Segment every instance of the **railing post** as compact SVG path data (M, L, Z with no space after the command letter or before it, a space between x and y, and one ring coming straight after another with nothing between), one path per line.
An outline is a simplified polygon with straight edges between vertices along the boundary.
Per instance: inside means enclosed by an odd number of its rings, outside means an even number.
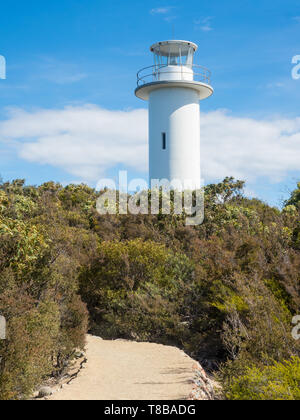
M158 64L150 66L144 68L137 73L137 85L138 87L143 85L149 83L149 80L152 76L152 81L159 81L158 77L160 69L168 66L161 64ZM202 82L210 84L211 80L211 71L205 67L198 65L194 64L190 67L193 71L194 81ZM181 80L184 80L184 71L182 63L180 69ZM146 71L151 68L151 72ZM146 73L145 75L142 73Z

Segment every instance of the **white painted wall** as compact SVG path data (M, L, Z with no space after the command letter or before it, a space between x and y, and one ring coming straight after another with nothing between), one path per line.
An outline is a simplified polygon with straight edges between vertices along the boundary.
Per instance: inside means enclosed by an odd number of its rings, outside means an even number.
M174 66L170 65L165 67L160 68L158 72L157 73L157 78L155 78L159 81L179 81L177 80L193 81L194 77L194 73L192 69L187 66Z
M177 179L191 183L191 188L199 188L201 175L200 164L200 114L199 93L191 88L179 87L161 87L150 92L149 99L149 164L150 182L154 179L162 179L166 178L170 181ZM162 133L166 132L166 151L162 147Z

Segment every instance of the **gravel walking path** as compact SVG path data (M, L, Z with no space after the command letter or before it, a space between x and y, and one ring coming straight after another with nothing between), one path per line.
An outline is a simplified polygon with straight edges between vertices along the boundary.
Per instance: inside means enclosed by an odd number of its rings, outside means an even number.
M187 399L193 390L195 374L195 362L183 352L177 348L151 343L140 343L120 340L106 341L94 336L88 335L87 340L87 349L86 356L88 361L77 377L70 384L51 396L49 400L180 400Z

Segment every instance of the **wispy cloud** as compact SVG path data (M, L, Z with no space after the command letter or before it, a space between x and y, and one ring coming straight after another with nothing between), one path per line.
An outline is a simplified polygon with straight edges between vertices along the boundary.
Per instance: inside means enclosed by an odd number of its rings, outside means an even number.
M281 82L272 82L274 83L269 83L265 86L269 89L278 89L283 88L285 87L285 83Z
M13 150L16 155L27 161L42 164L48 164L66 171L73 176L88 182L97 180L109 170L119 165L145 173L147 169L148 154L147 149L147 111L143 109L124 111L109 111L94 105L48 110L42 109L30 112L19 109L12 110L5 121L0 122L0 142L6 150ZM202 113L201 139L202 147L202 173L206 181L221 179L228 175L254 182L261 177L266 177L274 183L281 181L292 171L299 171L300 131L300 118L265 120L237 117L224 110Z
M172 16L168 16L163 19L167 22L171 22L177 19L177 16L175 15L170 15Z
M55 82L53 83L62 84L70 84L75 83L87 78L88 77L87 74L83 73L78 73L74 74L55 74L50 77L48 77L48 80Z
M195 21L194 22L196 26L196 28L201 30L205 32L208 32L213 30L212 23L213 17L205 17L207 18L197 20Z
M300 16L295 16L294 18L293 16L293 20L297 21L296 22L300 23Z
M176 8L173 6L168 6L164 7L160 7L149 10L152 15L159 15L163 16L164 20L167 22L171 22L176 19L177 19L177 16L170 13Z
M169 6L165 7L160 7L151 9L150 12L153 15L159 14L161 15L168 14L173 8L173 6Z
M37 69L39 66L40 78L51 82L57 84L61 85L77 83L84 79L85 79L89 76L80 70L76 64L68 62L63 62L56 59L52 57L41 57L39 65L36 66Z

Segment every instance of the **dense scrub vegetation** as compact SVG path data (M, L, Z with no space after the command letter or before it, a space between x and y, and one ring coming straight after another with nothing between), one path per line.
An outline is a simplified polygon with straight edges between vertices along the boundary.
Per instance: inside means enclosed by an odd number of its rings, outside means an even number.
M0 314L4 315L8 323L8 339L0 342L0 399L26 398L47 375L59 375L76 348L83 347L89 318L89 330L106 338L124 338L153 341L177 345L199 360L205 368L217 372L223 384L225 396L230 399L299 399L299 384L300 342L292 337L292 317L299 313L300 293L300 184L281 211L258 200L244 198L242 194L244 183L228 178L218 185L210 185L205 188L205 221L201 226L187 227L182 217L173 215L99 215L96 210L96 201L99 193L84 185L63 187L59 184L47 183L39 187L25 186L22 180L0 184Z
M232 383L227 395L230 400L284 400L300 400L300 389L299 385L300 381L300 359L295 357L289 361L285 361L282 363L277 362L272 366L266 366L261 369L256 367L246 369L246 374L241 377L237 377L232 380Z

